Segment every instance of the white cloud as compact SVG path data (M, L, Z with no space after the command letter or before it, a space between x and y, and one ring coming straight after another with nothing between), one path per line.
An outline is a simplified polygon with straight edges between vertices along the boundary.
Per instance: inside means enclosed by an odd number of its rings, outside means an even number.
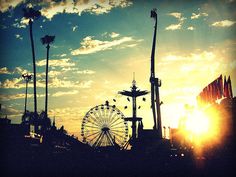
M203 51L199 53L191 53L187 55L181 55L169 54L163 57L162 56L162 61L210 61L214 60L216 56L213 52L207 51Z
M24 86L26 85L22 83L22 79L20 78L14 78L11 80L7 79L3 82L0 82L0 88L15 88L17 89L26 87Z
M81 74L95 74L95 71L91 70L79 70L81 71L76 71L76 73Z
M187 30L191 30L191 31L195 29L193 26L189 26L187 29Z
M16 39L24 40L23 39L23 37L19 34L15 34Z
M4 68L0 68L0 74L11 74L11 73L8 69L7 67L2 67Z
M19 21L19 19L15 19L15 23L11 25L14 27L17 28L26 28L26 27L28 24L29 20L23 17L23 19L22 17Z
M29 73L29 71L21 67L15 67L15 68L12 73L15 74L24 74Z
M52 75L54 75L55 76L51 79L50 79L48 84L50 88L90 88L93 82L92 80L84 81L74 81L62 79L60 79L56 77L58 73L55 74L56 70ZM3 89L10 88L16 89L25 88L25 83L21 77L20 78L6 79L5 81L1 82L0 83L0 88L5 88ZM45 80L39 79L37 81L37 88L44 88L45 86ZM34 87L33 86L33 84L31 81L28 86L30 88Z
M72 60L68 58L64 58L62 59L50 59L49 62L49 66L52 67L66 67L75 66L75 63L71 61ZM37 66L45 66L46 64L46 59L42 59L44 60L41 60L37 62L36 63Z
M55 77L56 78L52 78L49 82L49 87L54 88L90 88L92 83L94 82L92 80L86 81L76 81L62 80Z
M74 95L78 93L78 90L74 90L65 92L62 91L56 92L53 94L51 95L54 97L58 97L66 95Z
M236 21L226 20L221 20L223 21L219 21L212 23L212 26L217 27L229 27L235 24L236 22Z
M192 12L191 19L197 19L203 16L206 17L208 16L208 14L204 12L202 13L197 13L199 14L193 13Z
M184 17L182 17L182 14L178 12L174 12L172 13L167 14L171 16L172 16L178 19L179 22L182 22L187 19Z
M120 7L123 8L131 5L132 4L130 1L126 0L120 0L112 1L114 0L109 0L103 1L105 0L97 1L80 1L66 0L64 1L55 2L49 1L44 1L44 7L41 11L42 15L49 19L53 18L56 15L61 13L65 13L76 14L81 15L82 12L87 12L98 15L110 12L112 8Z
M14 8L23 2L25 0L1 0L0 5L0 12L4 13L5 12L9 10L10 8Z
M120 39L118 39L111 41L102 41L94 39L93 38L92 36L86 36L81 43L81 47L77 49L71 51L71 54L74 55L89 54L99 52L97 51L102 51L112 49L112 47L118 46L122 44L128 42L133 41L135 40L131 38L133 37L124 37Z
M167 30L173 30L171 31L176 30L177 30L181 29L182 25L181 23L177 24L172 24L165 28Z
M179 19L181 18L182 14L178 12L172 12L174 13L169 13L169 15Z
M112 38L115 38L119 36L120 34L113 32L110 34L108 35Z
M23 93L19 93L21 94L16 94L8 95L0 94L0 100L5 101L19 99L25 98L25 94ZM29 98L33 96L32 94L28 94L27 97Z
M14 70L10 70L6 67L2 67L4 68L0 68L0 74L21 74L19 75L23 74L28 73L28 71L20 67L15 67Z
M182 27L184 20L186 20L186 18L181 16L183 15L182 14L178 12L172 12L174 13L170 13L167 15L175 17L178 21L178 23L176 24L172 24L166 27L165 30L172 30L172 31L176 30L180 30Z
M73 32L77 30L78 28L78 26L76 25L72 27L72 30Z

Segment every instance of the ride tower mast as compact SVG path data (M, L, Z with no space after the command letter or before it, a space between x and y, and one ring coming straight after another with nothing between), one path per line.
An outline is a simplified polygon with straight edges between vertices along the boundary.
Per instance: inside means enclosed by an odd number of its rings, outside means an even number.
M156 9L152 9L154 10L151 10L151 18L154 18L155 22L154 29L154 33L152 46L151 57L151 74L150 78L151 88L151 106L153 114L154 124L153 130L156 130L158 134L158 138L162 138L162 130L161 115L160 106L161 104L159 96L159 87L161 87L161 81L159 78L155 77L155 56L156 40L157 22L157 14Z

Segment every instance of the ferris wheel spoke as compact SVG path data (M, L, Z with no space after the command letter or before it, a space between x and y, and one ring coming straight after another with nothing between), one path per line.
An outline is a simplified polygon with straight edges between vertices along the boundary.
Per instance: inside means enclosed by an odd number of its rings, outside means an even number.
M91 115L90 116L94 121L95 122L97 126L102 126L102 123L100 122L100 118L95 115L97 114L94 114L95 118Z
M96 127L101 127L103 125L100 123L98 123L91 120L88 121L88 122L93 125L98 126Z
M103 123L103 119L101 118L103 118L100 112L100 110L97 110L94 114L94 115L97 119L100 124L102 125Z
M98 127L93 126L89 125L86 125L86 127L92 128L100 130L100 128Z
M103 141L102 140L104 136L104 132L102 132L100 136L98 138L94 144L96 146L100 146L101 145Z
M87 138L97 134L101 132L99 131L96 132L91 134L87 136Z
M127 128L125 126L115 127L112 126L111 128L114 129L120 129L125 130Z
M92 142L95 140L95 141L92 145L93 147L96 142L97 144L97 142L100 138L102 136L103 132L99 133L101 134L98 134L89 141Z
M111 126L114 122L115 121L120 119L118 115L116 114L113 116L112 117L109 123L110 123Z
M124 126L124 122L123 121L119 121L121 122L118 122L114 124L113 123L110 127L114 128L119 125L123 124Z
M100 125L101 124L100 117L96 115L96 112L94 112L92 116L92 114L90 114L90 118L93 120L95 120L93 121Z
M116 116L116 112L112 110L114 110L115 109L111 109L110 114L108 118L108 123L110 124L113 119L114 116Z
M112 137L115 137L115 141L119 140L117 141L121 142L120 138L121 139L123 140L125 138L120 135L114 132L112 132L110 133L114 136Z
M85 129L84 132L90 132L99 131L101 130L91 129L92 130Z
M120 120L120 121L124 122L118 117L117 118L113 120L110 124L110 126L114 125L114 123L115 123Z
M110 121L110 118L113 114L112 108L109 109L109 114L107 116L107 123L111 122Z
M94 125L98 126L95 122L90 119L87 119L87 122L85 123Z

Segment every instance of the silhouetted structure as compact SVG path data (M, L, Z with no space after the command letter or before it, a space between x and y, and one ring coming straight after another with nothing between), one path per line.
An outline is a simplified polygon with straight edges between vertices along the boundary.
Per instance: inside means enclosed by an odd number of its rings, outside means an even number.
M27 73L28 74L22 74L22 76L26 83L25 98L25 102L24 113L26 113L27 107L27 100L28 88L28 84L32 78L32 75Z
M162 128L161 119L160 104L161 106L159 95L159 88L161 85L161 80L156 77L155 76L155 54L156 40L157 22L157 16L156 9L153 9L151 12L151 18L154 18L155 20L154 32L152 48L151 57L151 74L150 78L151 88L151 104L153 115L154 121L154 125L153 129L158 131L158 137L161 138L162 138Z
M90 109L86 114L83 119L81 129L81 135L83 139L83 142L95 148L114 146L118 145L118 147L123 147L123 145L127 142L128 134L128 127L123 114L115 105L109 105L108 101L105 102L107 103L100 105L98 105Z
M132 99L132 117L128 117L124 119L127 121L130 121L132 124L132 135L131 142L132 142L136 141L137 135L137 122L141 122L142 121L142 119L141 117L137 117L137 110L136 101L137 97L145 95L149 92L145 91L143 91L137 90L137 88L135 78L132 83L131 91L124 90L119 92L118 93L125 96L133 98ZM142 123L139 124L139 129L141 128L142 124Z

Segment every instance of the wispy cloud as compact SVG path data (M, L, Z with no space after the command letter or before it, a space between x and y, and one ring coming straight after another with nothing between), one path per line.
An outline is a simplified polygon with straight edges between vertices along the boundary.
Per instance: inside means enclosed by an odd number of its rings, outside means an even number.
M165 56L162 57L162 61L196 61L194 62L199 61L212 61L216 56L213 52L209 51L204 51L196 53L191 53L187 55L183 55L169 54Z
M19 19L15 19L15 23L12 24L13 27L18 28L26 28L26 27L28 24L29 20L23 17L23 19L22 17L19 21Z
M12 108L8 106L2 105L1 113L4 115L11 116L19 116L22 112L22 111Z
M86 36L81 43L81 47L77 49L71 51L71 54L74 55L81 55L95 53L101 51L112 49L112 47L118 46L124 43L130 42L132 41L136 41L131 37L122 37L122 38L111 41L104 41L93 39L93 37L91 36Z
M212 23L212 26L217 27L229 27L235 24L236 22L236 21L226 20L221 20L223 21L219 21Z
M188 30L192 30L191 31L196 29L192 26L190 26L186 29Z
M90 88L93 82L92 80L84 81L73 81L64 79L56 78L58 77L54 77L49 80L49 84L48 84L50 88ZM0 88L9 89L9 88L16 89L25 88L25 83L22 78L14 78L10 79L6 79L5 81L1 82L0 83ZM44 88L45 86L45 80L43 79L38 79L37 86L39 88ZM34 87L33 86L32 82L30 82L28 86L30 88Z
M76 14L81 15L82 12L87 12L98 15L101 14L108 13L114 8L119 7L123 8L131 5L132 3L128 0L118 0L114 1L110 0L106 1L78 1L68 0L64 1L57 1L59 2L51 1L43 1L44 7L41 11L42 15L49 19L53 18L56 15L62 13Z
M92 70L78 70L80 71L76 71L76 73L81 74L95 74L96 72Z
M2 2L1 0L0 7L0 12L5 12L9 10L10 8L14 8L20 4L24 2L24 0L3 0Z
M81 14L81 13L86 12L93 14L99 15L100 14L108 13L114 8L119 8L117 7L124 8L129 6L133 3L129 0L111 0L103 1L105 0L93 1L84 0L82 1L67 0L61 1L34 1L14 0L5 0L0 2L0 12L2 12L3 13L15 8L19 5L24 3L25 6L30 7L41 5L43 7L41 10L41 14L48 19L52 19L55 15L63 13L74 14L82 15ZM18 25L14 25L19 27L21 27Z
M208 14L204 12L202 13L197 13L199 14L193 13L192 12L191 19L197 19L203 16L203 17L207 17L208 15Z
M72 27L72 30L73 32L77 30L78 29L78 25L76 25Z
M11 73L8 69L7 67L2 67L4 68L0 68L0 74L11 74Z
M10 95L0 94L0 100L5 101L12 100L21 99L25 98L25 94L21 93L19 94L14 94ZM33 96L32 94L28 94L27 97L29 98Z
M171 31L176 30L177 30L181 29L182 25L181 23L177 24L172 24L165 28L167 30L173 30Z
M64 58L62 59L50 59L49 62L49 66L52 67L66 67L75 66L75 63L70 60L72 59L68 58ZM41 60L37 62L36 63L37 66L45 66L46 64L46 59L42 59L44 60Z
M172 12L174 13L170 13L167 15L175 17L178 21L178 23L176 24L172 24L166 27L165 30L172 30L172 31L176 30L180 30L182 27L183 23L186 18L182 16L182 14L178 12Z
M54 77L56 78L51 79L51 81L49 83L49 87L56 88L90 88L93 82L92 80L84 81L76 81L64 80Z
M16 39L23 40L23 37L19 34L15 34Z
M115 38L119 36L120 34L113 32L110 34L108 35L112 38Z
M15 89L23 88L25 87L25 83L24 85L21 78L13 78L12 80L8 79L7 78L4 82L0 82L0 88L17 88Z
M74 95L78 93L78 90L74 90L65 92L62 91L56 92L53 94L51 95L54 97L58 97L68 95Z
M0 68L0 74L17 74L21 75L22 74L29 73L27 70L21 67L16 67L12 70L10 70L6 67L2 67L4 68Z

